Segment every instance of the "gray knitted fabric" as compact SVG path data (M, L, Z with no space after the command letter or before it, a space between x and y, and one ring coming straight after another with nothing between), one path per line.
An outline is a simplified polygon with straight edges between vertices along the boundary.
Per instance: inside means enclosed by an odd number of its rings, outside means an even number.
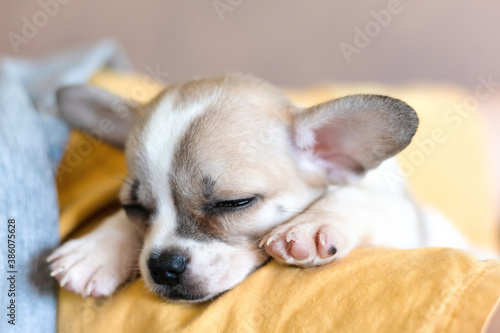
M0 65L0 270L0 332L39 332L48 333L56 331L57 299L57 283L50 275L45 259L49 253L59 242L58 204L55 182L55 174L69 134L68 126L56 117L55 92L59 86L86 82L90 76L101 68L107 66L127 68L123 54L115 43L105 41L91 47L35 61L27 60L5 59Z
M0 252L0 261L2 268L2 276L0 283L2 313L0 325L0 332L55 332L56 308L56 282L51 279L44 260L49 250L58 244L59 240L57 195L54 180L54 167L66 141L68 129L62 122L37 113L21 85L12 79L0 76L0 219L2 226L0 230L1 247ZM12 226L9 233L8 219L14 219L15 223L9 223L15 227L15 243L15 263L8 262L8 235L14 234ZM11 298L15 301L15 326L8 322L14 319L10 314ZM16 288L10 287L13 281ZM8 280L12 275L16 278Z

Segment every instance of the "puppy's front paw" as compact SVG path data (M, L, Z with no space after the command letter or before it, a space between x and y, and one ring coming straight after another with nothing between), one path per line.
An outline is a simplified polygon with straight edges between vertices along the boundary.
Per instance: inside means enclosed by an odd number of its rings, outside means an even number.
M319 266L330 262L335 259L341 258L351 251L357 244L356 239L349 229L342 226L337 226L333 224L317 221L319 222L289 223L276 228L262 239L260 246L264 246L269 255L270 255L280 262L303 267Z
M50 263L51 275L55 277L63 288L85 296L92 296L97 297L110 295L128 278L137 274L137 262L139 254L138 246L128 243L125 235L98 230L86 236L67 242L54 251L46 260Z

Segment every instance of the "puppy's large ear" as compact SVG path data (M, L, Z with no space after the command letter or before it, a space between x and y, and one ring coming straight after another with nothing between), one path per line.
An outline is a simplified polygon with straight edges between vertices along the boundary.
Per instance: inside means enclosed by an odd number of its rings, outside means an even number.
M136 103L125 99L95 86L87 85L75 85L61 88L57 91L56 96L59 110L63 119L72 126L87 132L112 145L120 149L123 149L127 137L136 121L137 115L135 111Z
M325 173L333 183L346 183L353 182L368 170L377 167L381 162L403 150L410 142L418 127L418 117L414 110L404 102L389 97L376 95L352 95L346 97L333 100L320 104L293 114L293 125L294 143L300 159L314 169Z

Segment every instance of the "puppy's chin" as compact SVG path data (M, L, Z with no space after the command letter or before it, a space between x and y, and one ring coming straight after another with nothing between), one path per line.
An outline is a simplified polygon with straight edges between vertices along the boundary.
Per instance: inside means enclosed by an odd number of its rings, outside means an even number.
M181 293L174 291L165 291L164 293L158 294L161 297L169 301L183 303L197 303L206 301L216 297L220 295L221 294L191 294Z
M149 281L148 280L147 284L150 290L157 295L169 301L175 302L188 303L192 303L203 302L211 299L217 297L226 291L222 291L218 293L207 293L200 290L200 288L190 288L183 285L173 287L169 287L155 284Z

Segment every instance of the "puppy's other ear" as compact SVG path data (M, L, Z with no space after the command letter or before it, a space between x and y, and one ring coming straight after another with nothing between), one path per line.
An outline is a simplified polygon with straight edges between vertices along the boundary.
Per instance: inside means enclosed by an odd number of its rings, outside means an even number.
M75 85L61 88L57 91L56 96L59 109L64 120L72 126L97 136L104 141L122 150L129 133L136 121L137 114L135 110L136 103L125 99L95 86L87 85Z
M404 102L389 97L377 95L353 95L332 100L293 114L293 127L294 143L298 153L299 159L306 159L309 166L326 174L333 183L346 183L353 182L368 170L377 167L381 162L403 150L410 142L418 127L418 117L414 110Z

